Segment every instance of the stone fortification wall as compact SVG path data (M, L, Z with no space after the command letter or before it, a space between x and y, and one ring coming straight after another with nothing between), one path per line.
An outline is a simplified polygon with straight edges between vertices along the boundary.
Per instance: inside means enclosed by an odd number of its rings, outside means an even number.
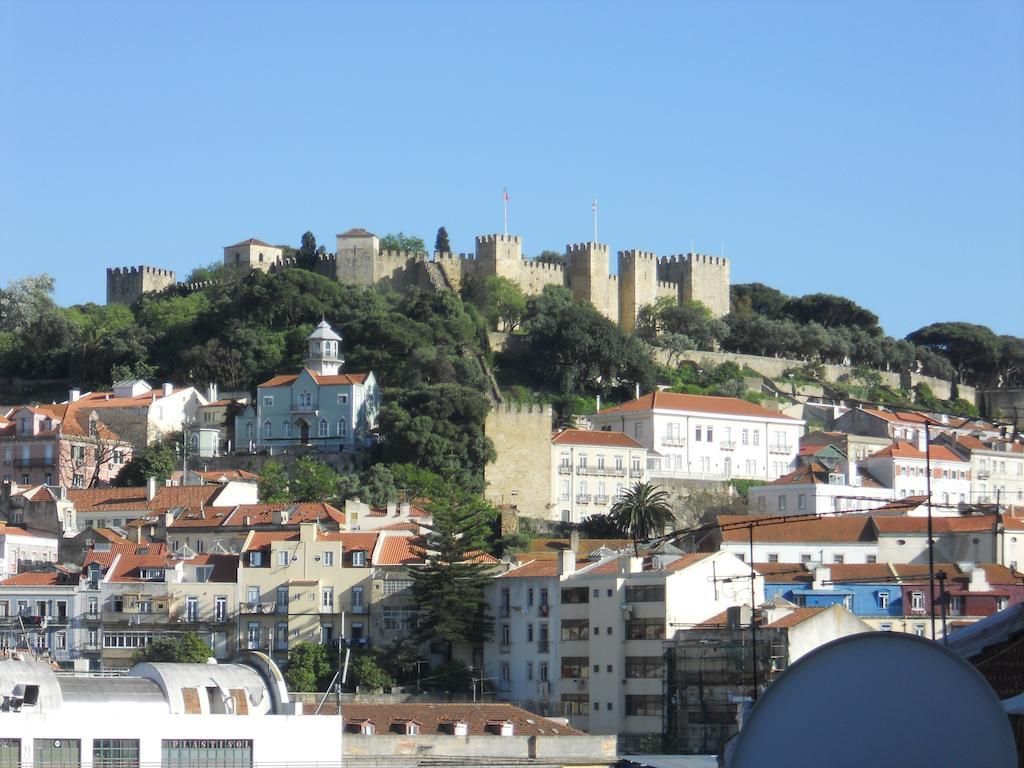
M550 443L553 426L553 418L551 405L532 405L496 404L485 419L485 433L494 443L497 459L485 468L486 498L494 504L515 504L521 514L537 517L547 517L552 489L551 480L552 469Z
M722 317L730 312L730 284L729 263L726 258L699 254L691 254L686 261L680 286L680 301L699 301L710 309L714 317Z
M176 275L174 271L155 267L141 265L136 267L110 268L106 269L106 304L114 303L130 305L145 293L161 291L176 285Z
M609 276L609 250L607 245L593 242L566 245L567 277L567 285L573 293L574 298L590 301L600 313L618 323L618 281Z
M440 269L448 283L455 292L460 291L464 280L470 276L476 274L478 265L475 254L457 253L448 253L434 252L434 263Z
M514 280L528 296L541 293L546 285L565 286L565 269L562 265L528 260L521 260L519 270L519 274Z
M764 357L734 353L700 351L692 350L682 353L681 359L703 364L707 362L716 365L726 362L733 362L740 366L746 366L763 375L773 379L779 378L786 369L800 368L806 365L807 361L770 357ZM950 399L950 383L945 380L919 374L914 374L904 377L895 372L879 371L883 384L896 388L910 388L919 383L925 383L939 399ZM835 382L848 380L852 377L854 368L850 366L827 364L823 366L825 379ZM973 403L977 401L977 393L974 387L960 383L958 387L960 397ZM668 357L666 350L654 348L654 357L658 362L666 364Z

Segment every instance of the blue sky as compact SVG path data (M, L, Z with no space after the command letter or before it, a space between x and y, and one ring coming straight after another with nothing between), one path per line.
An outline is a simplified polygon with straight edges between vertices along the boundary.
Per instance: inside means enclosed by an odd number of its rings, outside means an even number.
M221 247L249 237L294 245L308 228L332 250L335 233L360 225L380 234L402 230L432 242L438 225L446 225L455 250L472 251L474 235L502 231L501 188L511 193L510 230L522 236L527 255L592 238L591 199L599 199L601 239L612 249L640 248L666 255L696 249L730 257L734 282L761 281L794 295L820 291L846 295L877 313L888 333L899 337L929 322L960 319L1024 337L1024 51L1024 4L1017 2L783 2L617 3L14 2L0 2L0 282L44 270L56 276L59 302L104 301L104 267L146 263L179 272L220 259Z

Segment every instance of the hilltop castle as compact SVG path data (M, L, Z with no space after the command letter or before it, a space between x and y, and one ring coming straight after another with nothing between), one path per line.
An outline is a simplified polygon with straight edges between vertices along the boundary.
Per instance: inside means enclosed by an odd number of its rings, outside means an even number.
M618 275L609 274L610 258L608 245L594 242L571 244L565 250L565 266L523 259L521 237L509 235L478 235L474 254L424 253L381 251L379 237L363 229L352 229L337 236L337 252L321 256L313 266L313 271L346 284L388 287L400 291L415 287L431 290L458 290L468 277L502 276L518 284L526 294L537 294L547 285L567 286L576 298L590 301L599 311L627 331L633 330L639 308L665 296L677 301L696 300L708 307L715 316L727 315L730 305L729 261L723 257L691 253L660 258L649 252L636 250L618 251ZM149 267L107 269L107 303L132 303L145 292L162 290L175 285L173 272ZM294 260L284 256L284 249L253 238L224 248L224 266L249 271L273 272L296 267Z

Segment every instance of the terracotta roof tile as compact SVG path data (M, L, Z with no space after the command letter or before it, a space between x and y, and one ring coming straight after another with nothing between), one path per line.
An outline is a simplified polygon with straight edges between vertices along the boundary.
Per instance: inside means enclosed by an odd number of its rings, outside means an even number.
M343 233L336 235L336 237L343 238L353 238L357 237L361 238L366 237L377 237L374 234L362 228L352 228Z
M830 608L826 606L819 606L817 607L799 607L795 609L790 613L770 623L761 625L767 628L785 628L794 626Z
M740 416L791 421L795 423L800 421L783 414L737 398L682 394L658 391L650 393L630 402L602 410L602 414L634 411L661 410L683 411L731 416Z
M602 446L641 449L645 447L629 436L621 432L568 428L554 435L551 441L553 445L569 445Z
M925 453L908 442L898 441L893 444L867 457L867 461L878 458L901 458L925 460ZM942 461L962 463L967 463L947 447L934 444L930 446L929 456L932 461Z
M353 385L365 383L369 373L347 373L329 376L316 373L306 369L317 385ZM298 374L284 374L274 376L269 380L258 385L260 387L276 387L291 384L298 378Z
M413 536L405 536L389 533L385 535L376 560L376 565L406 565L423 564L425 561L422 547L424 542L423 537Z
M244 241L230 245L225 247L228 248L240 247L244 246L253 245L261 247L268 247L275 248L278 246L273 246L265 242L255 238L250 238Z
M451 734L451 723L465 722L470 736L486 736L494 733L489 725L506 722L512 723L515 736L541 735L546 736L579 736L584 734L575 728L540 716L510 704L498 703L465 703L342 703L342 713L348 729L354 729L358 733L357 723L369 721L375 723L377 735L397 732L393 725L411 721L420 724L420 733L424 735ZM334 701L321 708L321 714L336 716L337 710ZM312 714L317 707L316 702L305 705L306 714Z
M875 540L872 518L868 515L849 515L799 519L791 521L777 522L779 517L762 515L718 515L719 526L731 526L721 532L724 543L748 543L748 531L744 524L754 523L753 533L755 542L795 542L799 543L838 542L871 542Z
M289 511L287 526L296 525L305 522L331 522L336 525L342 525L345 521L344 513L331 505L323 502L301 502L295 503L237 505L226 520L223 526L246 526L269 525L273 523L273 512L287 510ZM246 518L251 518L247 525Z
M995 515L979 515L975 516L951 517L932 517L933 532L938 534L958 532L990 532L994 530L995 520ZM927 517L909 516L878 516L873 519L879 535L894 534L909 534L913 533L926 534L928 523Z

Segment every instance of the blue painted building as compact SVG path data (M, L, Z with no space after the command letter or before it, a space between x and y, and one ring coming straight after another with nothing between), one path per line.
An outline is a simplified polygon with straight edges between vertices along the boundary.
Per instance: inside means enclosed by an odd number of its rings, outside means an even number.
M765 577L765 596L767 601L777 595L799 606L806 607L819 607L840 604L860 618L877 620L882 626L888 618L899 619L903 617L903 603L901 583L897 573L886 563L815 565L770 563L754 565Z
M343 452L358 454L371 445L379 408L379 389L374 373L342 373L341 338L325 320L308 336L308 349L303 368L298 374L278 375L258 386L256 400L236 417L235 431L239 452L280 453L303 449L324 453Z

